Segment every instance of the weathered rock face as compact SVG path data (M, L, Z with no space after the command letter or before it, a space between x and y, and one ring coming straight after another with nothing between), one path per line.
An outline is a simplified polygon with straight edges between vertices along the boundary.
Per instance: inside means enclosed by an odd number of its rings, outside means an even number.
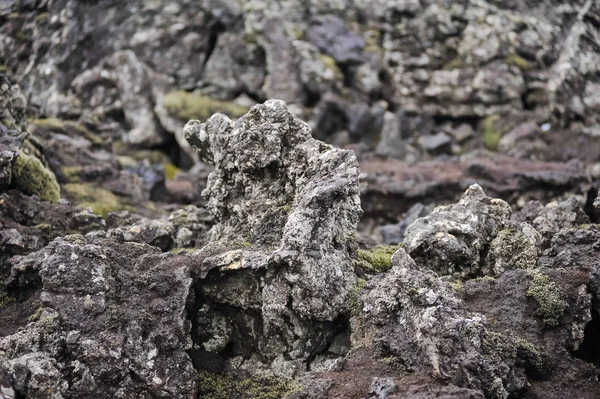
M113 397L193 397L197 389L197 381L191 361L185 352L188 339L184 308L191 281L189 274L189 258L162 254L156 249L146 245L132 244L120 244L115 241L96 239L89 240L76 234L62 239L57 239L41 251L31 254L12 270L18 274L25 271L24 267L38 271L41 278L40 306L24 329L0 339L0 363L3 367L2 394L42 398L93 397L109 395Z
M412 225L407 228L404 242L406 246L406 251L421 265L426 264L441 274L457 274L465 276L477 275L481 267L491 240L507 225L511 212L510 206L504 201L487 197L479 185L473 185L466 192L463 197L457 204L444 207L438 207L429 215L416 220Z
M324 350L333 330L330 325L346 310L346 303L355 278L347 244L352 237L361 214L358 183L358 164L352 152L333 148L312 138L308 126L290 114L282 101L271 100L254 107L235 123L223 115L214 115L204 124L192 120L185 127L185 136L203 159L214 163L215 169L210 175L205 193L209 207L217 222L210 232L210 244L200 253L203 259L195 273L202 279L208 274L207 280L199 282L197 288L206 302L199 311L205 315L213 302L215 310L224 305L234 309L238 320L222 312L207 323L220 325L226 335L218 347L222 349L231 340L248 340L247 329L260 350L260 357L271 360L285 351L293 359L305 359ZM240 296L241 284L248 284L253 288ZM253 308L257 314L242 312L248 320L241 318L240 310Z

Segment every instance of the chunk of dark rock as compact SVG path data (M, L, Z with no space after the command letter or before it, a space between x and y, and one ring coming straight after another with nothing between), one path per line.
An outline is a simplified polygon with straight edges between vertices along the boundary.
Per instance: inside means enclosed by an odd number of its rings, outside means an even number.
M364 39L350 31L346 26L343 20L336 16L332 15L326 15L313 18L311 22L311 26L307 33L308 40L315 45L325 53L333 58L337 63L344 64L355 64L364 62L363 48L364 46Z
M190 258L161 253L149 246L130 243L120 244L111 240L89 240L78 234L54 240L43 250L29 255L30 260L39 271L42 280L41 307L26 328L0 339L0 368L11 377L11 385L2 389L12 389L19 395L41 398L84 397L112 396L117 397L194 397L197 391L197 377L189 357L185 352L187 331L184 309L191 281L189 274Z

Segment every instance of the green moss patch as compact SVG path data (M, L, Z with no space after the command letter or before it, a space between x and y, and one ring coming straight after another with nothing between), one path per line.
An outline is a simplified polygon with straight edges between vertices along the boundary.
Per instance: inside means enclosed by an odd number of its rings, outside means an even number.
M83 170L81 166L63 166L61 169L62 173L66 179L69 183L75 183L79 182L81 176L82 170Z
M499 115L494 114L489 116L484 119L482 123L483 129L484 134L483 139L485 147L492 151L496 151L498 147L500 141L502 137L502 132L496 128L496 124L501 119Z
M206 399L228 399L232 398L247 399L280 399L289 394L299 391L301 387L296 383L287 379L270 376L256 376L249 378L237 380L230 375L204 372L200 372L199 377L200 393L199 397Z
M549 327L554 327L559 325L559 320L568 306L567 302L563 298L563 294L554 282L551 281L547 276L536 270L530 273L532 280L528 287L527 296L532 297L538 304L538 308L536 315L542 318L543 322Z
M12 168L13 180L16 186L25 193L38 195L41 199L53 202L60 200L60 187L53 172L44 166L42 162L35 156L28 155L21 151L16 158Z
M352 316L356 316L360 314L362 310L362 304L359 298L360 293L366 284L366 280L362 279L358 279L357 283L355 285L352 289L349 295L348 300L348 310Z
M344 78L343 74L335 61L332 57L322 54L320 54L319 57L321 61L326 67L334 72L334 75L337 80L341 80Z
M128 208L122 202L120 198L108 190L96 187L90 184L82 184L70 183L63 186L65 193L79 206L83 208L91 208L93 212L104 217L105 217L111 212Z
M461 69L465 67L465 64L463 60L459 58L456 58L449 61L445 64L443 65L442 69L448 71L448 70Z
M370 265L372 270L379 272L384 272L388 270L392 267L392 263L391 259L393 254L402 246L400 245L387 246L385 245L380 245L367 250L357 250L356 254L358 259L363 261Z
M217 100L204 96L194 94L183 91L171 91L164 96L163 101L163 105L170 114L179 119L186 121L192 119L206 120L213 114L219 112L226 114L233 118L239 118L247 112L248 108L234 104L230 102L225 102Z
M100 145L104 143L103 139L96 134L92 133L89 129L82 125L72 121L65 121L55 118L42 118L38 119L34 119L29 121L31 125L34 129L38 129L62 132L69 130L74 131L78 135L85 138L95 145Z

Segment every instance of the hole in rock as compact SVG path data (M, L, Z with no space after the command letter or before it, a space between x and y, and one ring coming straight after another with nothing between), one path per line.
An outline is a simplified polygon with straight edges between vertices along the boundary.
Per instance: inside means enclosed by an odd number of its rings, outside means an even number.
M592 320L586 325L584 333L584 339L578 350L574 352L574 356L589 363L593 363L596 367L600 367L600 318L597 307L593 307L592 312Z

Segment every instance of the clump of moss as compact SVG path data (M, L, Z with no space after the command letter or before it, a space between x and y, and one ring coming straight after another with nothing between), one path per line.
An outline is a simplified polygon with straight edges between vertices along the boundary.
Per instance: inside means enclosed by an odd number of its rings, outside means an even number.
M105 217L111 212L119 210L126 209L120 198L108 190L96 187L90 184L84 184L70 183L63 186L65 193L79 206L83 208L91 208L93 212L104 217Z
M181 171L181 170L171 163L167 162L162 164L163 165L165 173L165 178L168 180L173 180Z
M76 183L80 181L81 174L83 169L81 166L63 166L61 169L62 173L66 179L69 183Z
M362 290L366 284L366 280L362 279L358 279L357 283L352 289L349 295L348 300L348 310L352 316L356 316L360 314L362 309L360 300L359 295Z
M482 123L484 134L483 139L485 147L492 151L496 151L498 147L500 141L502 137L502 132L496 128L496 123L500 120L500 116L496 114L488 116L484 119Z
M31 125L35 129L45 129L55 131L64 131L68 129L72 129L80 135L88 140L95 145L100 145L104 143L103 139L96 134L92 133L89 129L82 125L72 121L65 121L55 118L41 118L39 119L34 119L29 121Z
M391 259L393 254L402 246L400 245L380 245L367 250L357 250L357 258L369 264L372 270L379 272L384 272L388 270L392 267Z
M226 114L233 118L238 118L247 112L248 108L234 104L230 102L225 102L213 99L208 97L190 93L183 91L171 91L164 96L163 101L163 105L170 114L182 120L198 119L205 120L218 111Z
M55 202L60 199L60 187L53 172L44 166L42 162L35 156L28 155L21 151L16 158L12 168L13 179L17 187L28 194L35 194L44 200Z
M334 75L337 80L341 80L344 78L343 74L335 61L332 57L322 54L320 54L319 57L321 61L326 67L332 71L333 71Z
M0 73L3 73L8 72L8 67L5 65L0 65Z
M535 378L541 379L547 376L550 372L549 364L541 352L533 344L526 340L522 339L518 339L516 342L517 356L519 362L523 363L528 374Z
M568 306L567 302L563 298L563 294L554 282L551 281L547 276L536 270L531 272L532 280L528 287L527 296L532 297L538 304L538 309L536 313L542 319L546 326L553 327L559 325L559 320L562 315Z
M235 379L229 375L204 372L199 373L200 387L200 397L207 399L228 399L232 398L249 399L279 399L285 396L300 390L300 386L292 381L287 379L270 376L256 376L240 380Z
M510 55L505 58L505 62L507 65L514 66L522 70L527 70L532 68L531 63L522 57L518 55Z

